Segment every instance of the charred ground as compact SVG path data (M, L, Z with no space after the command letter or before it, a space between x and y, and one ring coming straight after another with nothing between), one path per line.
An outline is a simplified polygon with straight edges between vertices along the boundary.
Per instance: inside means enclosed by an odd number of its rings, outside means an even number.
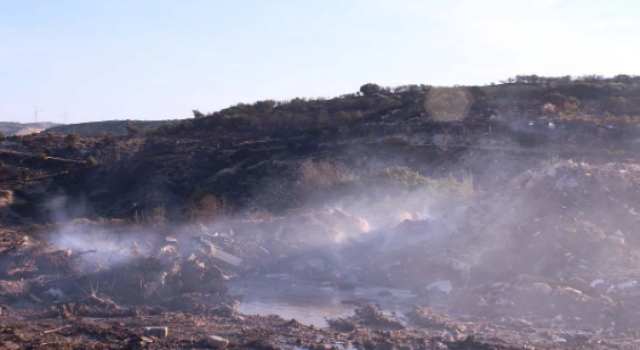
M231 339L231 346L250 348L297 345L315 347L349 341L362 347L485 348L513 346L606 348L609 342L634 347L639 316L634 311L640 246L636 232L638 197L638 97L639 78L622 76L611 79L587 76L581 79L517 77L510 83L486 87L441 89L428 86L407 86L389 90L369 83L358 92L333 99L298 99L284 102L268 101L240 105L145 132L131 127L127 136L46 133L5 139L1 144L2 294L4 325L0 339L16 347L94 346L97 340L113 347L208 347L205 336L214 333ZM236 310L238 296L228 294L227 280L277 273L316 281L341 290L369 284L413 289L417 296L415 308L404 310L408 322L400 322L363 303L353 318L332 321L333 331L316 329L274 317L242 316ZM142 326L169 326L169 338L143 334ZM219 249L243 260L239 267L215 255Z

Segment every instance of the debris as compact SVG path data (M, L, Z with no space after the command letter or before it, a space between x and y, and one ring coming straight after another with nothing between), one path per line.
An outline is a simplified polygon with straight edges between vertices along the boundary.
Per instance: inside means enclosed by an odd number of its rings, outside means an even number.
M394 344L388 341L382 341L377 344L375 349L378 350L393 350L394 348Z
M333 329L343 332L353 332L356 328L357 327L356 323L349 319L345 318L338 318L334 319L331 319L327 320L328 325Z
M166 338L168 335L168 327L145 327L144 330L145 335L150 336L154 336L160 338Z
M140 340L143 342L148 343L154 343L154 340L146 336L140 336Z
M368 304L367 306L360 308L355 309L355 319L364 325L376 327L380 327L396 329L404 329L405 327L401 323L386 316L375 307Z
M592 281L589 286L592 288L594 288L601 284L603 284L606 282L602 279L597 279L593 281Z
M52 288L47 291L44 293L56 299L64 298L65 296L63 292L58 288Z
M440 281L436 281L426 286L427 290L431 290L436 288L442 292L447 293L447 294L451 292L453 288L451 282L448 280L442 280Z
M54 329L43 331L43 334L47 334L56 333L62 330L72 327L72 325L64 325L66 326L59 327Z
M636 287L638 284L638 282L634 280L630 280L632 281L628 281L617 284L617 289L622 291Z
M38 303L43 303L43 300L34 295L35 294L29 293L30 298L35 302Z
M217 258L230 264L237 267L241 265L242 261L243 260L218 248L213 245L211 245L211 253L210 251L211 256Z
M214 349L223 349L227 347L230 341L226 339L215 335L210 335L205 337L205 343L210 347Z
M554 187L556 189L562 190L571 189L578 187L579 185L578 181L571 175L567 173L567 174L563 175L556 183Z
M451 259L452 263L452 268L456 271L458 271L461 275L462 280L465 284L469 282L471 278L470 274L471 266L468 264L461 261L457 259Z

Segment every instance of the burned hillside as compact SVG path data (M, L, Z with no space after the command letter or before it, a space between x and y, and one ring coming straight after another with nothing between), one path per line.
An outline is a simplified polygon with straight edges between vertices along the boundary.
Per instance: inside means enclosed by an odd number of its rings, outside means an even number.
M636 231L640 201L636 96L637 77L569 79L522 76L496 86L445 89L422 85L390 89L367 83L356 93L333 99L301 99L243 104L210 114L194 113L194 118L144 132L131 127L127 135L43 134L7 137L0 142L0 318L0 339L5 347L142 348L309 348L419 349L632 348L637 345L640 242ZM320 324L303 312L311 304L323 318Z

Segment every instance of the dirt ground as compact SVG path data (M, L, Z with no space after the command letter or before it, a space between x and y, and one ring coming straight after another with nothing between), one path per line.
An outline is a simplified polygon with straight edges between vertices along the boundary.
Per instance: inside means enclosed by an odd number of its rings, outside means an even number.
M135 220L78 219L76 213L48 211L65 218L37 226L23 213L37 214L44 205L30 198L46 198L55 186L37 183L12 191L16 184L29 178L18 173L26 159L37 176L56 176L67 180L47 179L56 184L77 184L97 206L96 213L110 214L99 207L118 207L116 214L137 213L138 201L147 201L155 214L156 203L183 203L192 190L191 180L200 179L211 188L246 189L249 177L265 202L291 203L291 189L300 179L290 174L286 182L257 181L291 172L293 161L275 160L290 151L270 150L274 153L210 151L198 142L199 151L180 144L190 156L174 163L155 153L127 163L127 153L95 154L96 159L105 163L113 156L113 168L90 168L69 159L77 157L60 139L59 153L43 154L37 141L2 154L10 175L0 196L4 226L0 228L0 348L58 349L111 348L190 349L194 348L407 350L412 349L637 349L640 323L640 237L637 232L640 203L640 169L633 149L609 149L605 140L596 140L596 155L584 153L566 134L557 134L558 142L543 149L514 149L514 145L495 136L479 140L448 162L421 162L424 145L394 144L415 153L399 156L397 149L380 151L378 142L367 152L340 153L347 163L373 174L401 172L416 177L401 166L407 165L441 181L418 189L402 187L391 196L384 192L358 196L339 189L313 199L322 205L304 207L281 214L268 214L174 223L163 215L147 216L142 223ZM399 316L379 311L377 299L353 299L354 315L328 320L327 327L315 327L274 315L243 315L238 309L243 297L229 293L229 282L272 275L309 281L329 290L350 290L371 286L408 289L416 298ZM136 183L115 183L127 168L130 175L155 191L134 192ZM172 183L183 197L154 198L162 184ZM85 205L74 199L51 206L61 208ZM365 175L358 190L374 188ZM473 183L457 181L473 174ZM185 176L185 168L198 173ZM117 206L102 197L111 197Z

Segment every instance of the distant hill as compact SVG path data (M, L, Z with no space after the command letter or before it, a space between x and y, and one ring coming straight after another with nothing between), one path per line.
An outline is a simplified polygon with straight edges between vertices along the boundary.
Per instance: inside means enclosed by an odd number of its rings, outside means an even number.
M47 122L29 123L5 122L0 122L0 131L4 132L7 136L14 135L28 135L34 133L38 133L46 129L46 128L58 126L59 124Z
M60 125L47 129L48 132L62 133L66 134L73 133L84 135L101 135L108 134L114 136L124 135L128 134L127 125L131 124L136 126L140 133L155 129L161 126L176 122L173 120L151 121L125 120L113 120L111 121L95 122L72 124L64 125Z

